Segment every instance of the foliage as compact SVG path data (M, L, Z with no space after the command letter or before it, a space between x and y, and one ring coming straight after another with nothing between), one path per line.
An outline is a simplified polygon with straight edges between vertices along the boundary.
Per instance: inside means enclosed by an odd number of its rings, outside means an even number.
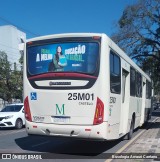
M155 92L155 94L160 94L159 91L160 93L160 84L159 86L160 80L160 69L159 62L155 59L152 57L147 57L147 59L144 59L142 66L143 70L149 74L150 74L151 79L152 78L154 90Z
M5 52L1 51L0 52L0 98L1 98L6 101L11 102L13 98L14 99L21 99L22 101L22 72L17 70L16 69L15 64L14 69L13 71L11 68L11 64L8 60L7 58L7 54Z
M137 0L135 4L126 7L118 23L117 32L112 35L112 39L133 59L143 68L147 71L152 68L153 69L149 71L152 72L151 76L154 82L154 85L158 85L157 87L160 91L160 81L159 83L158 79L160 76L160 71L156 70L160 68L160 1L158 0ZM152 73L155 72L157 73Z

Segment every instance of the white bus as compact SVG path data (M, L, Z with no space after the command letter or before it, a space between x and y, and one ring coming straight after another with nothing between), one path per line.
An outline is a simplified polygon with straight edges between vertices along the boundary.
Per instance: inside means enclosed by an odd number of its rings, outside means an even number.
M90 139L109 140L118 139L125 135L130 139L135 128L143 125L143 123L149 119L151 104L151 80L109 37L104 34L84 33L75 33L73 34L64 34L52 35L34 38L27 41L25 46L24 63L24 101L26 124L26 129L28 134L55 136L60 136Z

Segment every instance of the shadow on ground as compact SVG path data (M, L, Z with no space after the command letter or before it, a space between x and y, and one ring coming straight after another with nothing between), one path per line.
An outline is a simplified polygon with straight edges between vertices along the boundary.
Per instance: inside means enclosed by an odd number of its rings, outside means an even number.
M59 154L59 156L71 155L82 156L97 156L108 150L112 148L116 145L121 142L122 139L112 141L106 142L108 141L96 141L80 140L65 138L51 137L33 136L29 136L21 138L15 140L16 144L22 149L27 151L43 153L48 153ZM46 144L39 147L39 146L34 145L34 141L36 143L42 143L46 141L49 141L48 143L46 142Z
M0 130L6 131L9 130L15 130L15 128L14 127L6 128L8 127L4 128L6 127L0 127Z

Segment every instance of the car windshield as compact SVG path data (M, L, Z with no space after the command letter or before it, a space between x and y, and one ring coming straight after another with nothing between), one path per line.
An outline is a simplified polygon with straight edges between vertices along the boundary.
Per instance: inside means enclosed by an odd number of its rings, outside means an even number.
M7 106L3 109L2 108L1 112L19 112L21 109L23 105L11 105Z

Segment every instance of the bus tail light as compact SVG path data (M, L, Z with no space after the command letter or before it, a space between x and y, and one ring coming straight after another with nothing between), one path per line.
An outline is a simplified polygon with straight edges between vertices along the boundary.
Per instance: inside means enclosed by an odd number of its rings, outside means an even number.
M27 96L24 101L24 106L25 116L26 120L30 121L31 123L32 119L30 109L29 103L28 96Z
M93 124L94 125L101 124L103 122L104 112L104 105L102 101L98 98L97 97L97 101L95 113Z

